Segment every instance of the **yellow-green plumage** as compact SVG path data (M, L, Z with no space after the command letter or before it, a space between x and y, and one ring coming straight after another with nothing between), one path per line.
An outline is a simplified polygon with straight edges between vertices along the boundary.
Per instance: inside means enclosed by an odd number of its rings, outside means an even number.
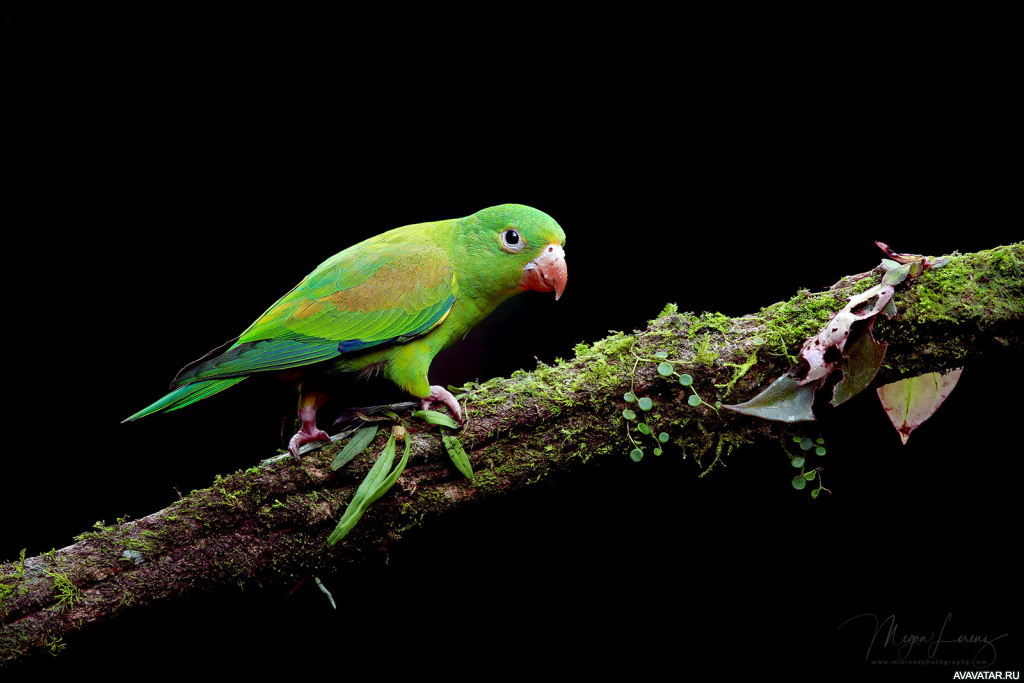
M521 205L503 205L483 210L466 218L405 226L365 240L326 260L234 340L183 369L171 384L173 392L127 419L132 420L160 411L176 410L231 386L254 373L271 373L295 380L305 394L321 388L323 378L338 373L379 372L413 395L424 399L432 395L427 375L433 356L464 335L506 298L529 287L549 292L557 286L536 275L538 260L547 247L546 260L558 259L558 294L564 286L564 233L554 220L542 212Z

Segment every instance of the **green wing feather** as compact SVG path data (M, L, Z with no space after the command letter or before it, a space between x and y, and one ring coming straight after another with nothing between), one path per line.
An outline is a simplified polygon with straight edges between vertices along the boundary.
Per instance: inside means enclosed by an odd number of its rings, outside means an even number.
M219 380L198 381L171 392L149 406L127 418L123 422L135 420L157 412L170 412L184 407L221 391L242 381L246 377L237 377Z
M244 376L259 372L281 372L319 362L378 345L400 343L424 333L440 322L453 304L458 289L446 251L434 246L396 240L392 233L408 231L401 229L359 244L329 259L271 307L239 337L233 345L216 357L201 359L180 372L172 386L182 386L198 380Z
M220 391L257 372L283 372L380 345L401 343L425 333L445 319L459 291L447 251L422 239L422 226L416 225L391 231L356 245L328 259L263 314L235 341L186 366L171 384L174 391L128 419L135 419L155 412L177 409Z

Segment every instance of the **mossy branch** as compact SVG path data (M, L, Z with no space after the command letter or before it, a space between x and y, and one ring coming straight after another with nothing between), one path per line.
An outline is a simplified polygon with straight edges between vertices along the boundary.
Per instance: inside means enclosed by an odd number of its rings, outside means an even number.
M268 585L331 571L387 552L388 545L412 528L485 497L506 494L542 481L556 472L582 467L598 456L626 457L634 446L624 414L626 392L651 398L650 422L705 468L738 445L778 436L778 424L712 408L716 401L738 402L751 397L789 368L802 342L844 306L850 294L880 280L878 272L845 278L827 292L804 293L741 318L680 313L671 305L643 332L615 333L592 345L578 345L573 359L468 388L463 400L469 419L459 437L471 461L475 477L469 481L449 461L437 427L407 421L412 447L408 467L388 494L375 503L341 544L329 549L327 539L387 436L383 429L372 446L337 473L329 465L344 444L215 479L214 484L144 518L88 532L73 546L0 566L0 662L63 645L65 636L163 599L241 582ZM874 335L889 344L885 364L872 386L925 372L961 366L997 348L1020 349L1024 342L1024 243L952 258L947 266L901 285L896 294L898 316L877 322ZM687 387L667 376L664 363L696 380ZM687 399L696 393L704 401L693 406Z

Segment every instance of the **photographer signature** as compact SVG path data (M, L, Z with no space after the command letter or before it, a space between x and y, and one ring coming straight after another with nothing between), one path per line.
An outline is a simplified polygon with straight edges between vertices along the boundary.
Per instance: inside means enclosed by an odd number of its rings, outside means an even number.
M871 658L876 645L880 645L882 652L887 648L894 648L899 659L904 660L911 657L915 652L915 648L924 647L926 657L930 659L937 657L940 646L956 644L978 646L973 655L972 661L990 667L996 660L996 642L1008 635L1007 633L994 637L978 634L953 636L947 633L947 629L952 619L952 614L948 613L937 633L933 630L927 634L919 633L902 632L894 614L880 620L876 614L866 613L849 618L838 626L840 630L852 622L862 619L873 624L873 630L866 654L865 659Z

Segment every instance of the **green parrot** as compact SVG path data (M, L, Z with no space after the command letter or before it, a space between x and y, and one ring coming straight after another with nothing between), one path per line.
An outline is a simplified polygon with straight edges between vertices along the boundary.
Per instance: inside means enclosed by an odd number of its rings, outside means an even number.
M268 373L299 385L298 413L303 427L289 441L289 452L296 457L302 444L330 438L316 426L316 412L328 399L327 392L340 373L355 373L364 379L381 374L420 400L424 410L434 402L443 402L462 423L461 407L449 391L428 381L429 366L436 354L461 338L508 297L523 290L554 291L558 300L567 280L564 249L565 232L549 215L527 206L510 204L487 208L465 218L404 226L365 240L326 260L237 337L183 368L171 383L171 393L124 420L131 421L158 412L177 410L221 391L256 373Z

